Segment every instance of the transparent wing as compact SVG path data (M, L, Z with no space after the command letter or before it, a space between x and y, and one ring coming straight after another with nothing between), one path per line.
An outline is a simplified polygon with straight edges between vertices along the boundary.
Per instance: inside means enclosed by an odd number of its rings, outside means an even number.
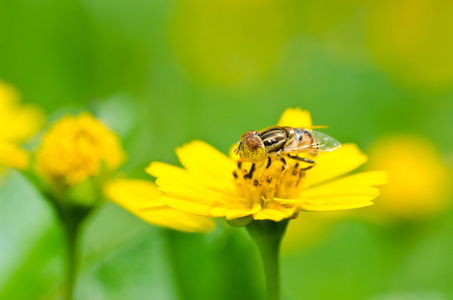
M340 147L341 143L333 138L323 133L316 131L308 130L300 128L295 128L296 132L295 136L292 140L292 142L286 146L283 150L283 152L290 153L301 153L303 152L315 154L319 152L329 152L334 151Z
M341 143L335 139L323 133L315 131L310 132L312 133L314 137L317 142L317 150L323 152L328 152L337 150L341 145Z

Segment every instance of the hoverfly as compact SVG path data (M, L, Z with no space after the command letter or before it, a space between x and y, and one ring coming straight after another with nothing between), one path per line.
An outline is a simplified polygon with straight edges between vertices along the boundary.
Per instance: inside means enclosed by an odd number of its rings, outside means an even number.
M329 136L319 132L302 128L296 128L285 126L272 126L259 131L248 131L242 135L235 153L240 156L241 160L251 162L252 166L247 175L248 179L252 177L255 168L255 164L263 161L268 160L266 171L270 166L273 161L280 159L284 165L283 170L288 166L283 156L310 164L308 167L301 169L302 172L315 166L316 162L310 159L297 156L298 153L306 153L315 156L320 152L328 152L333 151L339 148L341 143Z

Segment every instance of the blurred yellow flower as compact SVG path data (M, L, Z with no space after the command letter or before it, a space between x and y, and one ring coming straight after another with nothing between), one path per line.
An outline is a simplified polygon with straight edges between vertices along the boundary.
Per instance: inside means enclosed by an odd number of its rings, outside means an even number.
M29 160L29 156L27 152L22 149L18 146L11 143L4 143L0 142L0 175L2 172L4 167L12 167L20 169L25 169L28 165Z
M303 176L299 176L297 161L288 160L288 172L281 173L281 164L273 163L267 173L272 180L265 180L260 187L256 185L267 162L257 164L253 178L249 179L242 176L250 167L250 163L245 163L239 168L237 164L238 157L233 154L230 158L202 141L194 141L177 149L176 152L184 168L177 167L155 161L147 168L147 172L156 177L156 182L162 194L159 198L167 205L192 214L213 217L224 217L233 225L243 225L252 220L264 220L281 221L285 219L297 217L300 210L313 211L324 211L350 209L372 205L372 200L379 195L379 190L374 186L386 183L386 172L376 171L366 172L339 178L341 176L355 169L366 161L366 156L353 144L346 144L336 151L319 154L316 158L317 165ZM312 128L310 113L299 109L287 109L278 124L284 126ZM275 183L279 176L280 184L276 187Z
M452 34L453 26L451 19L453 12L453 2L440 0L382 0L372 2L370 9L370 15L367 19L368 23L368 34L367 39L371 53L380 65L401 81L418 87L439 88L451 87L453 83L453 38Z
M110 171L116 170L123 162L125 158L125 154L121 146L121 142L118 136L107 128L90 114L85 112L76 117L69 115L65 116L56 122L48 129L43 138L41 144L37 150L35 166L38 173L46 180L54 184L64 184L73 186L91 177L99 175L103 169Z
M370 150L370 162L366 165L371 169L378 167L387 171L389 175L389 184L382 188L382 195L376 209L390 218L417 220L432 216L444 210L449 204L449 184L451 180L448 170L435 146L429 140L420 137L404 135L381 138Z
M188 232L209 232L215 228L215 224L211 219L186 213L164 205L158 198L161 194L156 185L151 182L146 180L130 179L119 179L108 183L104 189L105 195L116 203L145 221L158 226L168 227L176 230Z
M40 130L44 122L44 118L42 112L37 107L30 105L20 105L19 96L13 87L4 83L0 82L0 141L9 142L19 144L24 142L39 130Z
M17 145L26 141L41 128L44 122L44 118L42 113L37 107L30 105L21 105L19 99L19 95L13 87L0 81L0 174L3 167L14 167L22 169L28 167L28 154Z

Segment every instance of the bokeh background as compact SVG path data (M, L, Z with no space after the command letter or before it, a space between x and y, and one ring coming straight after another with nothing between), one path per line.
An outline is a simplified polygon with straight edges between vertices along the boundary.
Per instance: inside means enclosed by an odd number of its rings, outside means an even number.
M202 139L226 153L245 131L274 125L286 107L300 107L310 110L315 124L329 126L324 132L343 142L356 142L371 158L364 169L387 169L391 180L373 206L349 212L323 213L303 213L291 224L283 244L282 265L283 299L453 299L453 222L451 176L453 161L453 2L438 0L329 1L265 0L167 0L0 0L0 79L16 87L24 103L38 105L45 113L49 123L65 114L89 110L121 135L129 159L121 171L131 178L149 178L142 169L152 160L178 164L173 148L194 139ZM182 233L149 225L107 200L87 221L83 230L80 272L76 287L76 299L263 299L264 279L257 250L243 229L229 227L219 220L216 230L207 235ZM65 251L61 227L52 208L20 172L12 172L0 185L0 299L55 299L64 278Z

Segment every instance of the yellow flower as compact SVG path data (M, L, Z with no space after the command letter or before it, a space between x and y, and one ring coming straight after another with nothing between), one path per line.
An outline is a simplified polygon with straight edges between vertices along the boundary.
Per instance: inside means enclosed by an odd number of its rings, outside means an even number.
M37 107L30 105L21 105L19 101L19 96L13 87L0 81L0 174L3 167L13 167L21 169L26 168L28 164L28 154L17 145L26 141L42 127L44 119L42 113Z
M158 198L161 194L156 185L151 182L146 180L130 179L119 179L108 183L104 189L105 195L116 203L145 221L158 226L168 227L176 230L188 232L207 232L215 229L215 224L211 219L186 213L182 211L176 210L163 204Z
M162 194L159 199L169 206L192 214L211 217L224 217L233 225L244 225L253 219L279 221L284 219L297 217L300 210L317 211L339 210L363 207L372 205L372 200L379 195L379 190L374 186L386 183L386 173L381 171L366 172L339 178L337 178L355 169L365 162L367 158L354 144L345 144L336 151L320 154L315 158L317 165L305 173L299 172L296 160L287 159L288 170L282 174L282 164L274 161L266 174L267 176L260 186L259 182L266 163L258 163L252 179L244 178L243 174L250 169L250 163L243 163L239 169L237 163L238 157L231 153L232 157L228 157L202 141L194 141L175 150L184 169L160 162L154 162L147 168L147 172L156 177L156 182ZM309 112L298 109L287 109L278 124L284 126L311 128L312 124ZM276 181L281 181L277 187ZM237 176L233 176L234 171Z
M28 153L22 149L18 146L10 143L4 143L0 142L0 174L3 167L14 167L19 169L23 169L27 167L29 159Z
M19 96L14 88L4 83L0 82L0 141L10 142L18 144L25 142L42 127L44 120L42 113L37 107L30 105L20 105Z
M376 209L387 217L394 219L421 219L435 215L450 206L449 196L449 185L451 178L447 168L435 146L428 139L407 135L397 135L383 138L376 142L371 149L369 168L379 167L387 171L390 183L382 188L382 195Z
M85 180L90 177L100 175L102 170L113 171L117 169L124 161L125 155L121 145L119 137L94 118L91 114L85 112L76 117L69 115L65 116L53 124L47 131L44 136L41 144L36 153L36 161L35 166L38 173L46 180L55 184L64 184L73 186Z

